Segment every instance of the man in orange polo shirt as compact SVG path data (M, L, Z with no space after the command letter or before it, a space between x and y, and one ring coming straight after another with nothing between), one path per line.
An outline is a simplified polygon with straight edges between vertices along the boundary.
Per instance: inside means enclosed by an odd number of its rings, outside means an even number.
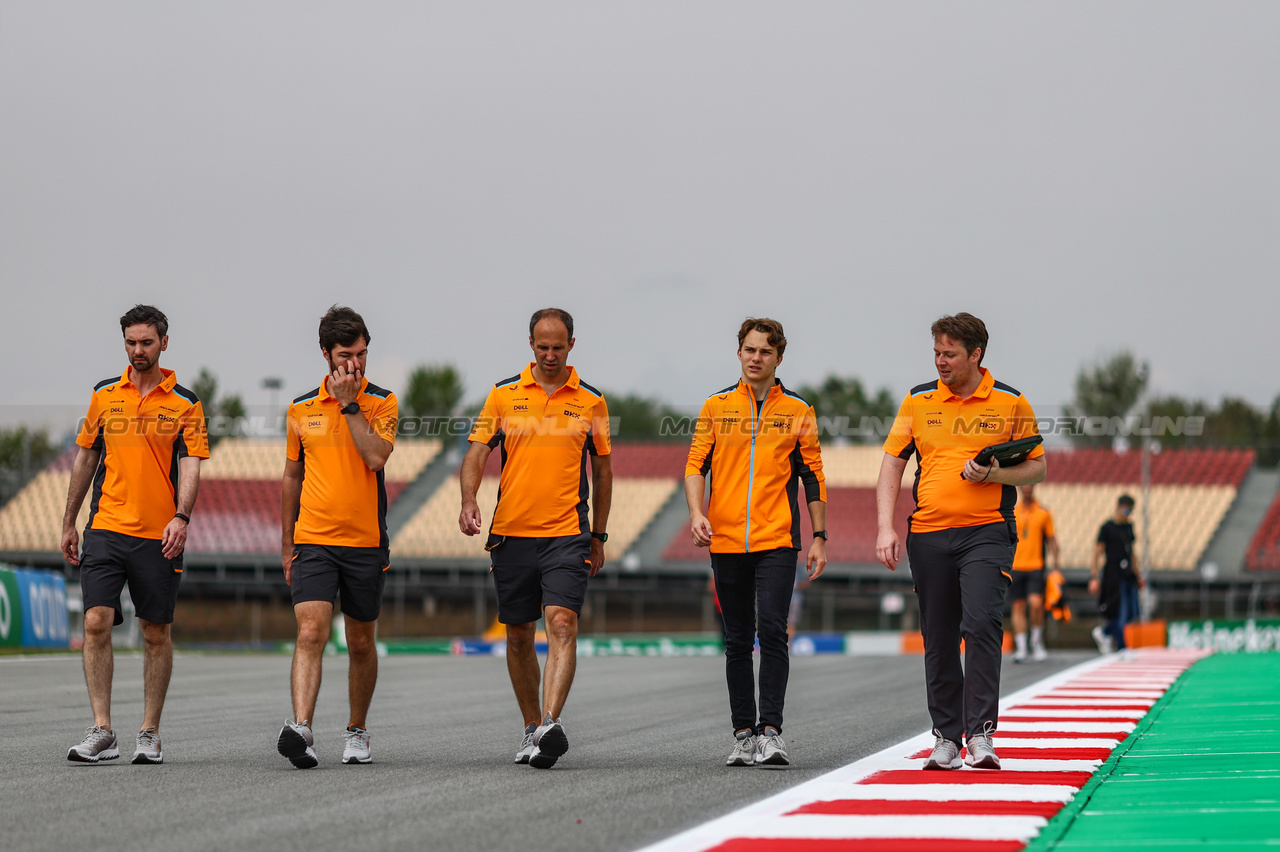
M393 449L399 411L394 394L369 382L365 376L370 335L362 317L350 308L333 306L319 322L319 343L329 371L321 385L292 401L287 414L287 454L282 486L282 563L286 582L290 585L298 628L291 678L294 719L287 720L278 737L278 751L299 769L317 766L312 724L321 678L321 659L328 639L335 600L340 594L349 659L350 720L345 730L344 765L372 762L367 717L377 678L376 627L389 560L384 467Z
M144 716L133 757L134 764L159 764L164 758L158 729L172 669L171 627L182 570L187 528L198 491L200 459L209 457L203 410L194 393L178 384L174 373L159 366L160 353L167 349L168 318L154 306L137 305L119 319L130 364L123 374L97 383L77 440L79 448L72 473L60 544L67 562L80 567L84 614L84 671L94 717L83 741L69 750L67 760L92 763L120 757L110 713L113 672L112 625L123 623L120 594L127 581L144 640ZM94 491L81 554L75 523L91 482Z
M1047 469L1039 446L1021 464L1003 469L996 460L984 467L973 459L983 447L1037 434L1034 411L1019 391L995 379L981 364L989 340L984 322L969 313L941 317L931 327L938 378L912 388L903 401L888 438L877 487L877 559L894 571L903 552L892 520L907 460L915 454L919 466L913 491L917 506L910 518L906 546L918 598L924 643L927 696L936 742L924 769L953 769L961 767L960 744L966 734L969 766L996 769L1001 765L990 740L997 723L1003 631L1003 610L1018 538L1014 515L1018 487L1043 481ZM961 639L965 641L965 662L962 668L959 651Z
M784 387L775 374L788 344L781 323L767 318L747 318L739 328L737 354L741 367L740 381L709 396L699 414L686 466L685 489L694 545L710 548L712 568L724 625L727 685L735 742L726 763L730 766L786 765L791 762L781 735L786 687L789 675L788 618L797 575L797 557L801 545L797 487L802 484L814 537L806 559L808 580L819 578L827 563L826 493L814 407ZM753 661L757 625L761 652L758 718ZM708 475L713 486L706 516L702 510Z
M1021 497L1015 510L1019 539L1013 563L1012 581L1009 592L1015 642L1014 663L1025 662L1028 654L1028 619L1030 623L1030 650L1032 659L1039 662L1048 658L1043 639L1043 627L1045 618L1046 554L1052 557L1054 570L1060 569L1058 545L1051 513L1036 500L1034 486L1028 485L1021 488Z
M495 384L474 424L460 476L461 494L460 530L471 537L480 533L483 521L476 497L490 451L501 447L502 464L498 499L485 548L490 553L500 621L506 625L508 670L526 727L514 762L549 769L567 751L568 742L560 716L575 675L577 626L588 580L602 568L612 487L608 409L602 393L581 380L566 360L574 345L573 320L567 311L550 307L533 313L529 326L529 344L536 358L520 373ZM536 621L545 617L548 651L545 675L540 673L535 647ZM592 513L588 519L588 457L591 462ZM539 705L539 677L542 681L542 701Z

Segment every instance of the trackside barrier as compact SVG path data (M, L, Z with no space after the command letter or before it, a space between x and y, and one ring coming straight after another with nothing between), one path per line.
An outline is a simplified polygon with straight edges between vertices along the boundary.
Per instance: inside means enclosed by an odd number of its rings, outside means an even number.
M0 568L0 647L43 648L67 648L70 640L65 579L61 574L41 570Z

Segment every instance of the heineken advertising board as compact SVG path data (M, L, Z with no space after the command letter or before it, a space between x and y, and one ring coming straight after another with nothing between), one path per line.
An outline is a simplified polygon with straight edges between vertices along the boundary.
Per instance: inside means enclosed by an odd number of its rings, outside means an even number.
M1280 651L1280 619L1249 619L1226 621L1169 621L1168 626L1168 647L1174 649L1198 649L1211 650L1222 653L1251 653Z

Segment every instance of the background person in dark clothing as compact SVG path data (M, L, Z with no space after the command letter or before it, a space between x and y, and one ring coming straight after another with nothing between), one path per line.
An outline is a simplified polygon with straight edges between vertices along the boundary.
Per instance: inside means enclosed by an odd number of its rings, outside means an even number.
M1119 497L1113 516L1100 527L1096 543L1089 587L1090 593L1098 595L1099 608L1106 625L1093 628L1093 636L1103 654L1126 649L1124 630L1126 623L1137 618L1137 590L1146 586L1133 547L1136 536L1130 518L1135 505L1134 499L1127 494ZM1126 596L1126 585L1131 588Z

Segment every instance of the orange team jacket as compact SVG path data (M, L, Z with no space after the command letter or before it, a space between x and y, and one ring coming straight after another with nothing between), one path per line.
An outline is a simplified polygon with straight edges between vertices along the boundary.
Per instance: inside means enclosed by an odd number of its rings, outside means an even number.
M1017 504L1015 511L1019 540L1012 567L1019 571L1033 571L1041 569L1045 566L1046 540L1055 537L1055 530L1051 513L1037 502Z
M532 363L519 374L495 384L474 424L468 441L502 449L499 494L490 529L492 535L541 538L579 535L589 532L587 499L589 495L588 455L608 456L611 450L608 408L602 393L581 380L573 367L569 367L569 380L549 397L534 377Z
M175 512L180 459L189 456L205 460L209 455L203 410L195 394L178 384L173 371L161 369L165 379L144 398L131 380L128 367L120 377L109 378L96 385L76 442L79 446L102 452L93 480L88 529L105 530L141 538L159 540Z
M712 395L704 403L696 424L684 476L709 475L710 502L707 516L712 529L711 551L715 553L739 553L801 547L800 517L797 502L799 482L804 484L806 503L827 501L815 410L808 402L790 391L777 379L759 407L748 385L741 381Z
M904 398L883 449L887 453L906 460L916 454L918 466L913 492L917 507L909 518L909 531L919 533L1013 521L1017 488L997 483L972 483L961 477L965 463L986 446L1039 434L1033 409L1020 392L994 378L988 370L981 368L983 377L972 397L960 399L937 379L914 387ZM1045 451L1039 446L1028 457L1039 458Z
M296 398L289 407L287 418L287 458L304 464L304 477L294 536L295 544L388 548L386 521L387 499L383 469L375 472L368 468L356 447L340 403L327 391L326 382L317 388ZM394 444L398 415L398 404L394 394L363 379L356 404L377 435Z

